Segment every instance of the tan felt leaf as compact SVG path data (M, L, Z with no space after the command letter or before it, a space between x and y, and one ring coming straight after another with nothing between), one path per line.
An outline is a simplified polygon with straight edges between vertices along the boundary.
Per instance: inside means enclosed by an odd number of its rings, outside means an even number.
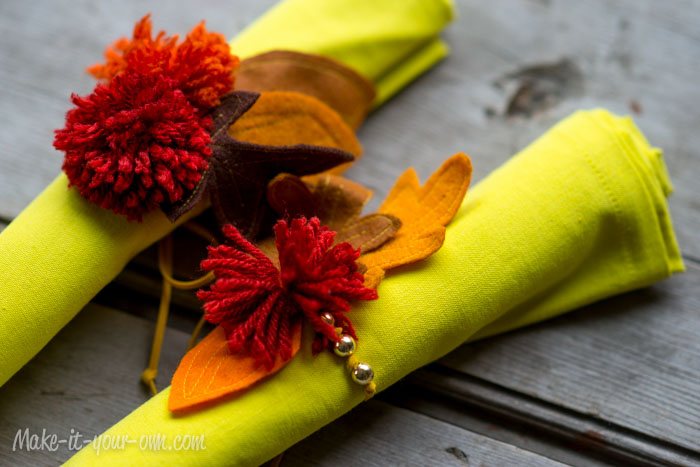
M360 248L362 253L368 252L380 246L394 236L401 226L401 221L396 217L389 214L373 213L351 221L344 226L338 233L336 237L336 243L348 242L355 249Z
M338 176L324 173L301 178L290 174L279 174L268 184L267 195L268 202L280 217L319 217L322 223L338 233L336 243L342 242L344 228L360 221L358 217L363 207L371 197L372 192L361 185ZM361 243L367 249L375 248L393 235L400 225L400 221L394 217L382 214L374 216L382 219L373 220L369 219L355 226L353 231L348 233L345 238L353 237L352 240L358 245L353 245L356 249ZM278 261L276 246L273 238L257 241L257 245L276 265Z
M336 148L349 152L357 158L361 154L362 149L353 132L338 114L328 106L317 99L297 92L263 92L252 107L228 129L228 134L238 140L264 145L279 146L288 146L298 144L303 144ZM342 173L351 163L346 163L333 168L330 173Z
M302 177L314 185L313 193L317 209L317 215L324 225L328 226L332 230L339 231L350 221L358 217L364 206L372 196L372 191L357 183L341 177L327 174L323 174L316 176Z
M363 76L339 61L323 56L290 51L271 51L242 61L236 72L236 88L255 92L274 91L293 91L315 97L335 110L351 128L356 129L361 124L372 105L376 94L373 83Z
M366 265L374 280L379 276L375 268L386 270L423 259L438 250L444 242L445 230L444 226L453 218L462 202L470 182L472 170L471 161L465 154L458 153L446 161L421 188L415 170L409 169L401 175L380 208L379 212L397 216L402 222L402 226L393 238L377 249L362 256L361 261Z

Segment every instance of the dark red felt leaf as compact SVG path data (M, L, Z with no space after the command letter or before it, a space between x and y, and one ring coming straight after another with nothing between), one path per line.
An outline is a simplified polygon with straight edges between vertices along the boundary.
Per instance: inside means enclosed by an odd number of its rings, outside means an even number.
M305 217L310 218L316 216L316 202L312 193L307 185L297 176L285 173L277 176L269 183L267 191L267 200L269 205L274 209L277 214L283 218L290 218Z

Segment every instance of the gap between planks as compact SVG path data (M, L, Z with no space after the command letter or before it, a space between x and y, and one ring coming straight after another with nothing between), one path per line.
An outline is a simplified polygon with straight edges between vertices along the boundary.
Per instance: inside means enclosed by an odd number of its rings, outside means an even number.
M537 398L448 368L437 363L416 371L404 379L398 387L390 389L381 399L397 406L406 408L461 427L469 426L471 430L534 452L545 453L550 457L574 465L590 465L594 462L609 463L616 465L656 466L661 465L688 466L699 465L700 459L698 453L630 429L624 426L614 424ZM491 421L487 425L478 419ZM529 433L526 438L521 433Z

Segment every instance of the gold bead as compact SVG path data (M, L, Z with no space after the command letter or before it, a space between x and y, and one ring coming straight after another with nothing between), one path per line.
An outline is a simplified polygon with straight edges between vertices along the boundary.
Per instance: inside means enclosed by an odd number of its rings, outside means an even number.
M358 363L355 367L352 372L352 378L355 383L362 385L366 385L372 382L374 376L374 372L370 365L363 363Z
M334 326L335 322L335 320L332 314L327 312L324 312L320 317L321 320L325 323L331 326Z
M349 356L353 354L356 348L356 342L351 335L342 335L339 341L335 342L334 351L338 356L345 357Z

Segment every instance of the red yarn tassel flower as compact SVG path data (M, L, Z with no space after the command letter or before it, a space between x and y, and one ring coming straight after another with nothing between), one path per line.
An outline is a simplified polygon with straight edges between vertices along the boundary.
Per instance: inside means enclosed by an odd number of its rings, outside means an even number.
M108 86L98 85L93 93L87 97L71 96L76 107L67 113L65 128L56 131L54 146L66 153L63 166L71 185L76 186L84 198L118 214L125 214L129 220L141 220L142 215L166 202L174 203L182 199L185 192L194 189L208 165L207 159L211 154L209 130L212 125L211 117L202 118L171 79L156 75L146 75L128 72L115 77Z
M332 246L336 233L321 225L318 218L292 220L290 225L281 219L274 228L280 263L280 270L256 247L244 238L234 226L227 225L222 230L232 245L209 247L209 257L201 263L205 271L214 271L217 279L208 291L200 290L197 296L204 301L205 317L208 321L222 326L226 334L231 352L246 351L261 364L272 367L278 354L284 360L291 359L291 324L305 316L317 333L316 342L334 342L338 340L334 327L324 322L320 317L324 312L332 314L338 327L342 327L344 332L356 336L350 320L343 314L350 310L350 300L371 300L377 298L377 291L363 287L363 275L357 272L356 258L361 254L347 243Z

